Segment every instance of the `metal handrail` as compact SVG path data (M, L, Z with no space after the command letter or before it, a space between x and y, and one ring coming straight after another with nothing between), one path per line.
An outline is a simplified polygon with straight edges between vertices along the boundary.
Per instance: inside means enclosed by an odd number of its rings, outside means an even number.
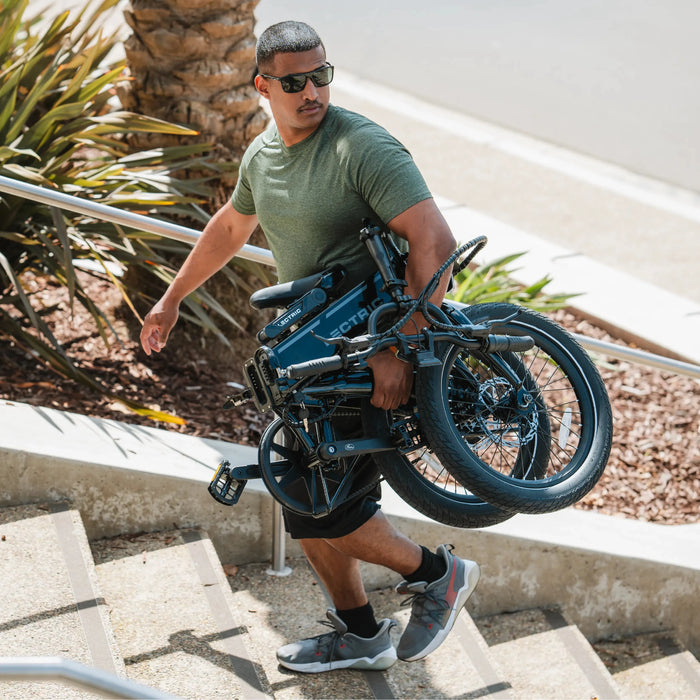
M71 211L135 229L192 244L196 243L202 233L193 229L155 218L145 216L63 193L0 175L0 192L2 192ZM274 267L275 263L270 251L259 247L245 244L236 256Z
M177 700L177 697L127 679L121 678L101 669L91 667L67 658L46 656L48 657L10 657L0 658L0 679L4 681L54 681L65 682L94 691L105 697L118 698L170 700Z
M638 349L626 347L578 334L572 334L582 347L589 351L598 352L614 358L664 370L674 373L700 379L700 366Z
M3 176L0 176L0 191L49 205L54 206L165 237L193 244L197 241L201 233L193 229L158 219L120 210L116 208ZM700 379L700 366L648 352L625 347L581 335L575 335L576 339L587 349L612 357ZM246 244L238 253L239 257L275 267L275 262L269 250Z
M193 244L197 241L201 233L193 229L158 219L120 210L116 208L3 176L0 176L0 191L71 211L169 238ZM615 358L662 369L700 379L700 366L648 352L625 347L581 335L575 335L576 339L587 349L602 353ZM236 256L275 267L275 262L269 250L245 244Z

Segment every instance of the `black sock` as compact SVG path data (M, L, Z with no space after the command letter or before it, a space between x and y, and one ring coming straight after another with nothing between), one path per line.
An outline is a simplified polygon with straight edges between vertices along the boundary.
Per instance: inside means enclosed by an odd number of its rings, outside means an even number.
M374 637L379 630L379 625L377 624L371 604L369 603L359 607L346 610L340 610L336 609L336 614L348 626L348 632L361 637L368 638Z
M442 577L446 572L446 563L442 556L432 552L425 547L421 545L422 553L422 561L420 566L411 574L404 578L410 583L421 581L431 583Z

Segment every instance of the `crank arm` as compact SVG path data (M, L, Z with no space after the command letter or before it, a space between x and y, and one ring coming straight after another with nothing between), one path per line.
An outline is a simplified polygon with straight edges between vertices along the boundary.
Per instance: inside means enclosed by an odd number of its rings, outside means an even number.
M396 449L391 440L383 438L370 438L366 439L326 442L322 443L318 446L317 453L321 460L327 461L359 455L390 451Z

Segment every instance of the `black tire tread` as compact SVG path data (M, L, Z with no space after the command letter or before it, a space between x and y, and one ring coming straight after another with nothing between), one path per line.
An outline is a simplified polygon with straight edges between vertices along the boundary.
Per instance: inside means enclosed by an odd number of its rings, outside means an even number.
M524 310L515 323L522 324L525 320L534 329L545 329L581 367L591 386L591 394L598 410L598 420L591 450L577 470L566 479L551 485L539 481L509 480L503 475L495 473L468 449L456 445L456 437L453 428L445 417L446 408L441 385L442 367L419 370L416 383L416 394L421 420L421 429L447 469L468 486L469 490L488 502L513 512L542 513L555 511L575 503L593 488L605 469L612 440L612 414L605 386L595 366L579 343L565 330L543 315L530 310ZM517 308L508 304L492 303L469 307L467 314L473 322L506 317ZM442 346L441 359L449 352L449 346Z

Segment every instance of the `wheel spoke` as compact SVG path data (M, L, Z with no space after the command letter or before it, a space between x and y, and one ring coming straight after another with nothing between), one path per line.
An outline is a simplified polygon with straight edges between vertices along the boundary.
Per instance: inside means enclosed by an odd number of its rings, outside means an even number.
M280 442L273 442L270 446L270 451L277 454L281 457L291 461L298 459L299 455L298 449L294 449L287 445Z

